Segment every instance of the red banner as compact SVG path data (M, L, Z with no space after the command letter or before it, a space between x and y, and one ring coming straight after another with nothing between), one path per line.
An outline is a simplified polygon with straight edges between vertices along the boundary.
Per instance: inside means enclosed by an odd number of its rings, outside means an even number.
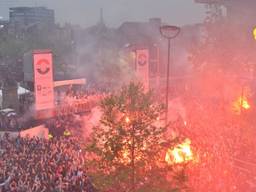
M138 79L143 83L146 92L149 88L149 51L146 49L142 49L144 50L136 50L136 71Z
M33 56L34 62L34 77L35 97L36 109L37 111L41 110L50 109L54 108L54 99L53 78L53 74L52 53L48 51L49 52L43 51L37 51L39 52L34 52Z

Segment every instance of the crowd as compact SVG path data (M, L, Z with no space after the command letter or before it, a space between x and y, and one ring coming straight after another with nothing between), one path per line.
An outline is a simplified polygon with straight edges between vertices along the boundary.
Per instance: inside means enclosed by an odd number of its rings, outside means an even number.
M94 86L90 85L89 87L89 85L86 87L79 87L81 86L76 87L72 87L72 86L67 89L68 88L62 89L58 89L56 92L55 99L56 97L56 104L60 105L61 104L68 105L74 103L79 103L77 102L83 103L87 101L96 100L97 100L106 94L107 92L103 90L96 89Z
M12 138L7 134L2 138L0 138L0 192L91 192L95 191L90 179L86 173L86 168L84 162L84 157L85 153L82 149L82 142L75 136L81 135L82 127L80 115L70 110L60 110L55 117L46 121L46 126L53 137L49 137L49 140L34 138ZM92 91L89 92L68 90L60 101L60 106L69 109L69 107L73 109L77 106L80 107L92 107L103 95ZM13 116L0 116L0 130L7 131L17 131L19 123ZM81 105L81 103L88 103L90 100L90 105Z
M60 114L61 116L65 115L83 113L90 112L91 109L96 106L101 98L105 96L105 93L97 91L93 89L88 90L78 89L79 90L73 89L68 89L63 92L59 91L57 92L56 99L56 113L59 117Z
M51 119L50 119L46 122L46 126L49 130L49 132L55 136L59 136L63 135L65 131L72 132L72 135L76 135L76 136L80 135L81 136L83 130L82 129L83 123L81 119L80 115L70 114L66 115L63 115L57 116Z
M87 168L85 167L84 160L85 153L82 148L82 144L77 138L71 137L57 137L47 140L36 138L11 138L6 135L0 139L0 154L1 152L0 161L0 191L3 192L93 192L95 191L89 176L86 173Z
M57 116L55 123L61 120L64 118L66 120L71 118L68 117L77 114L86 113L90 112L90 110L96 106L101 98L105 97L106 92L96 91L96 89L90 88L91 89L73 88L68 89L60 90L56 92L55 99L55 116ZM34 112L34 96L29 93L23 95L19 97L20 109L19 114L23 115L14 114L16 115L4 115L0 113L0 131L17 131L35 126L38 124L36 120L33 116Z

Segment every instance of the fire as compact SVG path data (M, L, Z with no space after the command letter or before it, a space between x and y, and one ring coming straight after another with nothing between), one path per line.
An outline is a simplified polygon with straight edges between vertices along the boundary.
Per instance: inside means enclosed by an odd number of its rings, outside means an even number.
M250 109L250 106L246 98L241 98L240 96L239 102L242 107L247 110Z
M256 41L256 26L253 30L253 36Z
M165 161L170 165L175 164L179 164L188 162L193 160L193 153L191 149L191 141L188 139L184 139L186 140L182 143L176 146L172 149L168 149L165 157Z
M123 151L122 149L120 162L126 165L130 164L131 160L131 158L130 151L128 149L124 149Z
M126 117L125 120L126 123L130 123L130 121L129 117Z
M234 104L234 110L239 113L241 113L241 109L248 110L251 108L251 107L246 97L244 97L240 96L236 102Z

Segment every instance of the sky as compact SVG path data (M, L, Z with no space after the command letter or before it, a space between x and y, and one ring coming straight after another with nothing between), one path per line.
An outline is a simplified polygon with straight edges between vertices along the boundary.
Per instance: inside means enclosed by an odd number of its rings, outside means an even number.
M116 27L125 21L145 21L151 18L158 17L162 18L162 21L169 24L182 26L182 25L202 22L205 16L205 7L202 5L194 3L194 0L0 0L0 14L4 19L8 19L9 7L18 6L45 6L55 10L56 20L59 23L66 23L78 24L84 27L87 27L93 25L99 21L100 15L100 8L103 8L105 23L111 27Z

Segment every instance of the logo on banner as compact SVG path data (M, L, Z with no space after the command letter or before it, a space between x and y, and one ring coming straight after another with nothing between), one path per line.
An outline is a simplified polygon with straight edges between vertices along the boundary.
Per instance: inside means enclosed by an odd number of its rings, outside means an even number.
M48 60L44 59L40 59L37 63L36 66L37 68L36 69L39 74L43 75L47 74L50 70L50 64Z
M138 64L141 66L145 66L147 63L147 55L143 53L140 53L138 56Z

